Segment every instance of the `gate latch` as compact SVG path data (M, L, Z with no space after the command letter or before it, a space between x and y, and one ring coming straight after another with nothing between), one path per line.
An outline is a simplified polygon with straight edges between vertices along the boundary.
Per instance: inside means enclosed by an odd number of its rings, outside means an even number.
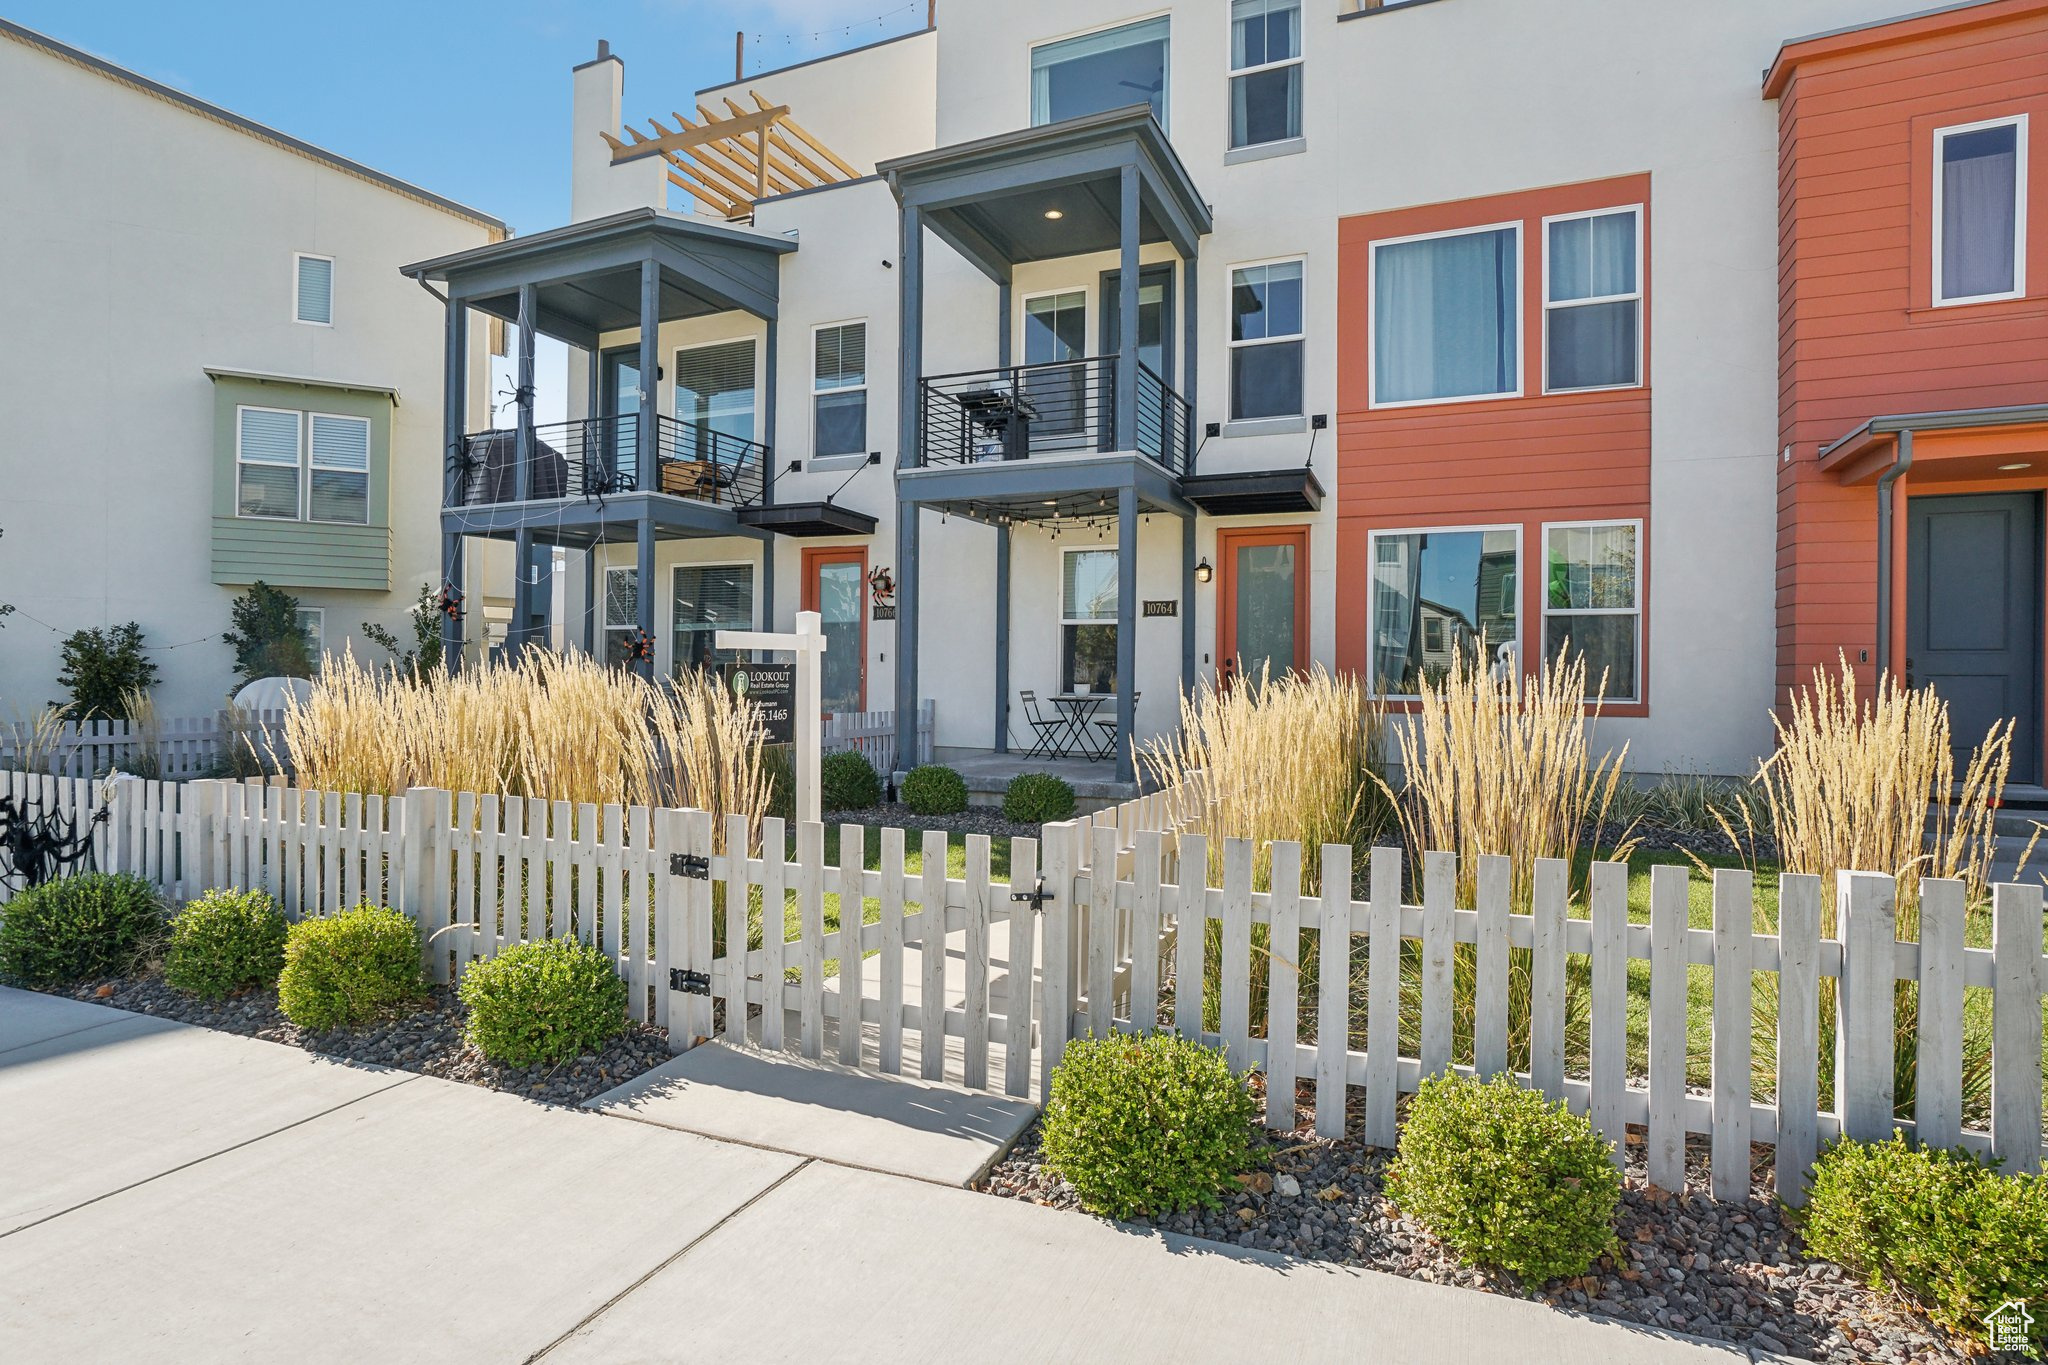
M711 985L708 973L687 970L679 968L670 968L670 990L689 994L709 996L711 992Z
M710 880L710 861L708 855L677 853L670 856L669 867L671 875L703 880Z
M1045 889L1043 878L1038 877L1031 891L1012 892L1010 898L1014 902L1028 902L1035 913L1043 913L1047 901L1055 899L1055 895Z

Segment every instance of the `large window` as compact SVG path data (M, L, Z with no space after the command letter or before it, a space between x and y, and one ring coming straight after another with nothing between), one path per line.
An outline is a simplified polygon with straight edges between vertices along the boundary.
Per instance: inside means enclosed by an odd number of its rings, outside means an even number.
M363 525L369 522L370 423L365 418L244 406L236 410L237 512L238 516Z
M1372 397L1374 406L1515 395L1519 392L1519 225L1507 224L1373 243L1371 263L1372 335Z
M1640 211L1634 207L1547 219L1545 223L1545 370L1547 391L1629 387L1640 383L1641 290L1640 271Z
M851 322L818 327L814 333L814 456L865 454L867 444L866 322Z
M755 436L756 384L755 341L751 338L679 350L676 359L675 417L681 422L695 424L696 431L682 434L683 449L677 452L687 458L710 459L717 444L702 433L715 432L749 441Z
M1113 693L1117 688L1118 551L1111 549L1070 549L1062 555L1061 607L1062 639L1062 688Z
M637 567L607 568L604 574L603 658L607 664L624 667L632 664L632 647L638 626L638 588Z
M1230 413L1232 420L1301 415L1303 408L1303 262L1295 260L1241 267L1232 271Z
M1567 649L1585 657L1587 695L1603 694L1610 700L1639 700L1640 522L1545 526L1544 651L1546 662Z
M1230 147L1234 149L1284 141L1302 136L1302 57L1300 0L1233 0L1230 95L1231 113Z
M1497 673L1518 667L1519 645L1516 605L1519 535L1512 527L1374 533L1372 586L1373 664L1378 691L1386 695L1415 695L1424 679L1438 680L1448 672L1455 654Z
M1031 50L1031 122L1040 125L1146 102L1163 128L1166 124L1169 35L1169 17L1161 17L1038 46Z
M1087 374L1083 365L1059 363L1082 360L1087 343L1086 294L1079 290L1027 298L1024 305L1024 364L1036 367L1025 375L1025 391L1034 414L1031 427L1034 436L1060 436L1083 432L1088 405Z
M294 280L295 318L298 322L326 326L333 325L333 258L301 253L294 256Z
M752 564L675 565L673 573L672 632L672 668L677 674L691 668L707 668L738 661L738 651L716 649L714 638L718 630L745 630L753 628L754 572Z
M1935 132L1934 299L1937 305L2015 298L2024 294L2027 117L2022 116L1943 129Z

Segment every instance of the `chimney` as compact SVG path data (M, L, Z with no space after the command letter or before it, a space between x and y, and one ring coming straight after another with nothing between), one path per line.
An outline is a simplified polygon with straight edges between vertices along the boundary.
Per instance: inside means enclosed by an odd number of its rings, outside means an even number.
M595 58L573 68L571 221L583 221L639 207L665 207L667 203L666 164L660 157L649 157L613 167L610 148L600 133L625 141L621 126L624 77L622 60L611 51L608 41L599 39Z

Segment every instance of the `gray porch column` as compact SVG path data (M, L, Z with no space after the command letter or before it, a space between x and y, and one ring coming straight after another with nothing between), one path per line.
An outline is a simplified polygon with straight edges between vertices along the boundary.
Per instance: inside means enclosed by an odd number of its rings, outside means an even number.
M517 333L515 411L516 419L514 486L516 500L523 503L530 498L532 469L536 454L533 408L537 298L537 286L530 283L520 286ZM512 627L507 638L508 653L516 656L528 643L533 607L532 533L523 528L515 533L515 574Z
M596 619L596 582L599 569L596 560L596 542L585 548L584 559L584 592L582 634L582 646L586 655L595 656Z
M996 543L995 608L995 673L994 748L997 753L1008 753L1009 745L1010 637L1012 546L1012 530L1007 524L995 527Z
M764 448L761 476L763 484L762 501L764 505L773 503L773 481L775 476L776 422L778 407L778 323L773 317L766 320L764 355L765 372L761 443Z
M777 540L771 537L761 541L762 552L761 587L758 629L765 631L778 630L775 599ZM767 651L755 651L755 662L765 662L768 658Z
M1122 170L1119 226L1121 249L1119 287L1120 298L1119 329L1115 395L1115 437L1110 448L1121 450L1137 449L1138 342L1140 213L1139 174L1135 165L1126 165Z
M1194 473L1194 451L1198 445L1201 427L1198 400L1199 355L1198 256L1192 253L1182 262L1184 333L1180 379L1182 396L1188 407L1189 421L1186 474Z
M921 508L910 498L899 497L897 507L897 591L896 651L894 714L896 768L906 770L917 765L917 712L919 697L919 525Z
M531 641L536 579L533 533L530 528L522 527L514 532L514 583L512 620L506 642L508 655L515 657L526 649Z
M1135 780L1130 742L1135 730L1136 668L1137 576L1136 569L1138 514L1137 493L1127 486L1118 492L1118 611L1116 705L1117 727L1116 781L1126 783Z
M914 500L899 495L897 506L897 619L895 625L897 661L894 679L894 718L896 767L903 769L916 766L919 689L919 506ZM920 458L919 403L923 361L923 254L921 210L905 204L899 217L899 439L898 468L916 469Z
M1197 517L1191 514L1182 518L1181 594L1182 600L1181 685L1184 692L1192 688L1196 679L1197 632L1195 571L1197 555Z
M660 300L660 267L653 259L641 262L639 363L640 391L637 451L637 487L641 492L659 489L658 458L658 335ZM641 535L647 537L650 523L643 519ZM642 594L644 599L646 584L642 583Z
M444 507L458 507L465 493L461 456L466 433L467 371L467 306L461 299L451 299L446 306L444 348ZM458 533L444 531L442 539L442 564L444 587L460 595L463 589L465 539ZM452 673L460 666L463 637L462 619L444 614L441 625L443 667Z
M651 642L654 634L657 593L655 558L656 542L652 515L640 516L637 524L636 625L643 636ZM648 658L637 665L637 670L650 681L655 677L658 646L654 646Z

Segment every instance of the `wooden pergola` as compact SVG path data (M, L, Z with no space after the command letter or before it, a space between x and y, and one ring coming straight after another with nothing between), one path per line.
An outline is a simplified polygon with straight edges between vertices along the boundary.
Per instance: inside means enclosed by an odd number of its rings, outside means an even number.
M722 100L729 112L722 114L699 102L696 121L674 112L675 130L650 117L651 136L629 126L624 129L630 143L603 133L615 165L656 155L668 163L667 180L692 195L699 204L731 221L750 221L756 200L779 194L857 180L861 174L793 120L787 105L772 105L757 92L748 91L756 107L750 111L729 97Z

